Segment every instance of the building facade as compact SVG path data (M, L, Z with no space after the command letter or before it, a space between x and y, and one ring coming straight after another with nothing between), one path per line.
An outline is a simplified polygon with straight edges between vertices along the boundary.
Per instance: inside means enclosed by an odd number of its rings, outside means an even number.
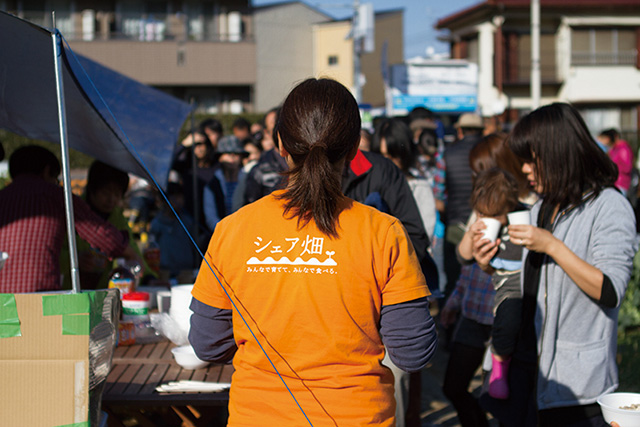
M300 1L287 1L255 8L253 16L257 51L257 81L255 93L256 111L265 111L281 102L295 84L309 77L327 77L335 79L354 91L354 43L350 35L352 28L352 19L336 20ZM378 107L385 105L385 97L381 66L384 45L386 45L387 59L388 64L403 63L403 10L393 10L374 13L374 52L360 54L362 81L362 103Z
M264 112L280 104L296 83L315 75L314 69L313 28L316 24L332 21L331 17L301 2L297 1L276 4L254 8L253 15L257 53L257 76L255 90L255 111Z
M200 111L210 113L237 113L253 110L253 94L256 82L256 48L251 10L249 0L216 0L210 1L178 0L0 0L0 9L49 28L53 26L51 11L55 11L55 25L74 51L138 81L158 88L184 100L193 100Z
M385 90L383 78L383 65L389 66L403 62L404 43L403 34L403 9L376 12L374 16L374 50L369 53L362 53L360 57L362 98L360 103L367 104L375 108L385 106ZM316 75L330 77L339 81L347 87L353 90L354 86L354 49L353 40L349 36L352 24L350 20L342 20L318 24L314 26L314 69Z
M540 49L541 105L557 101L571 103L579 109L594 134L605 128L615 127L629 138L637 138L640 109L640 8L637 0L540 0ZM447 32L445 37L450 43L452 57L467 60L478 64L478 105L483 116L499 116L502 122L512 123L531 110L530 81L531 57L530 0L488 0L439 20L436 27Z
M264 112L280 103L297 82L312 76L325 76L335 78L349 88L354 89L354 44L349 35L352 24L350 19L338 21L300 1L287 1L254 8L248 0L0 0L0 8L27 20L50 28L54 26L52 14L55 10L55 24L73 51L140 82L157 88L188 102L193 101L198 112L211 114ZM385 96L381 65L386 45L386 63L390 65L403 62L403 9L374 13L375 31L374 51L360 54L362 103L376 107L385 106Z

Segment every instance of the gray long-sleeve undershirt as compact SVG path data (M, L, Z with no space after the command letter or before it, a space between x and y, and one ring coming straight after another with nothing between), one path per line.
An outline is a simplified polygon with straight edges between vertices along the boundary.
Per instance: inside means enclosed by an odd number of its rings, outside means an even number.
M437 335L435 323L429 312L429 305L426 297L394 305L381 307L380 334L391 359L400 369L409 372L414 372L424 368L435 352L437 341ZM227 363L231 361L237 349L233 336L232 319L232 310L212 307L193 298L190 307L193 312L191 319L191 325L189 339L199 358L218 363Z

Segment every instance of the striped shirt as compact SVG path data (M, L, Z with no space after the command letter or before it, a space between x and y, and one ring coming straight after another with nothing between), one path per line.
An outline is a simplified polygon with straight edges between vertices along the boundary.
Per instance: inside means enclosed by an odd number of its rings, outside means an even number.
M435 159L436 161L436 166L433 177L433 184L434 196L437 200L441 201L446 202L447 198L446 191L446 167L443 154L440 150L436 155Z

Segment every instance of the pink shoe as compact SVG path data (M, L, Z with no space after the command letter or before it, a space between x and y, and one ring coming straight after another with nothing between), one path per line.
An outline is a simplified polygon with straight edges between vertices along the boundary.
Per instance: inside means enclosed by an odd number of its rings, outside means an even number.
M496 360L496 356L492 355L492 369L489 381L489 395L497 399L506 399L509 397L508 378L508 371L510 360L510 358L503 361Z

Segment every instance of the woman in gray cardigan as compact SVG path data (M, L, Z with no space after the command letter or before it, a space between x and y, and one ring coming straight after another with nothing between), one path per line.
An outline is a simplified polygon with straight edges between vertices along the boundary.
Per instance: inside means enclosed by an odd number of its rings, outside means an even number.
M509 146L524 162L523 170L533 188L541 197L531 210L532 225L510 225L509 230L511 241L524 246L524 270L522 275L523 313L520 337L510 374L510 385L518 390L505 403L509 413L502 422L506 425L577 426L606 426L596 401L599 396L615 390L618 385L616 359L618 311L631 275L633 257L637 249L634 213L628 201L614 187L618 169L594 141L578 111L568 104L556 103L539 108L521 119L515 126L509 138ZM474 250L477 259L487 263L496 251L494 245L485 241L476 243Z

